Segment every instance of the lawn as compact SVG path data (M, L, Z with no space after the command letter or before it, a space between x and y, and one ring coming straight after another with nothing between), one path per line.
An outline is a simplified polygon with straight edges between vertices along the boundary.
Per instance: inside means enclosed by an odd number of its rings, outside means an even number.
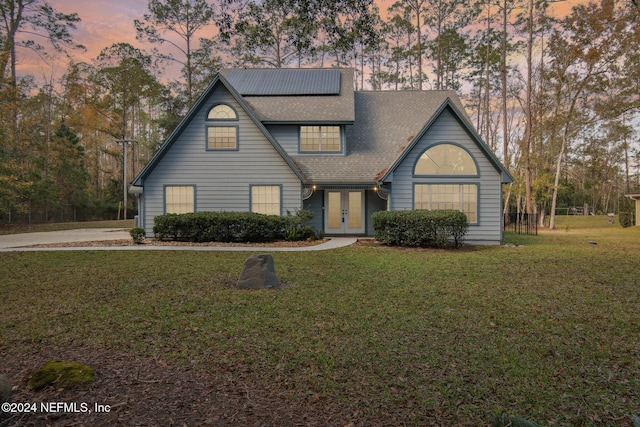
M279 290L241 291L232 288L248 253L222 252L37 252L1 254L0 374L3 360L28 359L43 351L48 355L71 348L131 355L130 365L138 360L161 360L164 365L200 373L229 389L240 401L234 419L259 421L261 425L490 425L491 414L504 413L521 416L542 426L633 425L632 417L640 412L640 228L623 228L608 223L607 217L560 217L557 230L541 230L538 237L506 235L509 246L437 250L355 247L319 252L274 252L277 272L284 285ZM252 394L286 400L294 408L311 408L297 419L282 420L275 409L258 412L250 404ZM230 414L212 414L210 404L198 410L216 425L234 425ZM156 413L148 414L150 425L168 425L174 422ZM43 399L38 394L25 391L18 395L24 399ZM141 410L131 398L128 408L131 413ZM66 396L83 396L81 387ZM205 422L191 417L193 425ZM23 371L7 373L19 377Z

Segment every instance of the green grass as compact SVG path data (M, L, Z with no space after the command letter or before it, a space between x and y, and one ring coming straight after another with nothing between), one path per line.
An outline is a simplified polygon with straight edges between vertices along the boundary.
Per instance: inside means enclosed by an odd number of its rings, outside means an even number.
M57 222L37 224L18 224L14 223L10 224L5 223L0 225L0 235L23 233L55 231L69 230L85 228L131 228L134 226L134 222L131 218L126 220L97 221L75 222Z
M2 306L0 321L0 349L11 347L28 349L35 343L51 346L83 345L126 350L161 356L179 364L194 364L239 385L249 382L302 400L320 396L323 403L340 407L347 420L357 411L361 424L410 425L487 425L493 412L517 414L543 425L584 426L613 424L640 411L640 228L619 228L596 216L541 232L537 237L507 234L505 239L519 247L481 247L459 250L409 250L369 248L349 248L317 252L273 252L278 275L285 284L280 290L242 292L233 288L248 253L218 252L32 252L3 254L0 259Z

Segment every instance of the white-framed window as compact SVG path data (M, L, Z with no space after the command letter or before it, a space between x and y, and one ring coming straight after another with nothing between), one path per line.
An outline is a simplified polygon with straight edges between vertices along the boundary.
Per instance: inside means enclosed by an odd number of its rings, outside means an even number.
M251 212L259 213L269 215L281 215L281 185L251 185Z
M238 147L238 126L211 126L207 128L207 150L236 150Z
M177 185L173 186L165 186L165 213L176 213L174 214L190 213L195 211L195 187L190 185Z
M236 112L233 108L228 105L224 104L219 104L212 107L207 116L207 119L212 120L238 120L238 116Z
M448 143L441 143L427 149L420 157L416 163L414 171L414 175L454 175L477 176L477 168L473 157L464 149L454 144Z
M466 214L469 223L477 223L478 205L478 184L415 184L414 189L414 209L437 210L441 210L448 209L461 211Z
M340 126L300 126L300 152L338 152L342 151L342 145L341 130Z

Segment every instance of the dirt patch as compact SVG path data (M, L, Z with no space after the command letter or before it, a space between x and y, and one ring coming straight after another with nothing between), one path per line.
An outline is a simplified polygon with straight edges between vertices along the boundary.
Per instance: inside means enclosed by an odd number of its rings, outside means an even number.
M311 396L293 396L286 390L270 389L256 385L250 378L234 378L234 372L213 372L168 362L159 358L111 351L104 349L80 348L41 349L33 348L24 353L13 353L8 350L0 351L0 365L14 387L12 402L36 404L36 411L12 413L0 412L0 427L33 426L239 426L310 426L347 425L349 420L340 414L340 408L325 401L317 401ZM96 370L94 381L87 385L62 388L51 386L37 392L28 389L27 382L31 374L51 358L62 358L87 364ZM52 412L42 408L41 403L60 405L61 411Z

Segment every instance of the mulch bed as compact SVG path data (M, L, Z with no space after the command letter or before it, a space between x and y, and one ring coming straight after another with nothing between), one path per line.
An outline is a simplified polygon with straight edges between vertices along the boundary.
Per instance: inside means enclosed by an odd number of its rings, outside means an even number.
M144 243L138 244L134 243L132 239L122 239L118 240L89 241L83 242L68 242L49 244L41 244L26 246L23 247L34 248L69 247L111 247L134 246L174 246L179 247L183 246L206 247L212 246L221 247L262 247L266 248L273 247L302 247L313 246L325 243L327 239L304 241L279 241L260 243L241 243L219 242L207 242L199 243L179 241L163 241L151 239L144 239Z

